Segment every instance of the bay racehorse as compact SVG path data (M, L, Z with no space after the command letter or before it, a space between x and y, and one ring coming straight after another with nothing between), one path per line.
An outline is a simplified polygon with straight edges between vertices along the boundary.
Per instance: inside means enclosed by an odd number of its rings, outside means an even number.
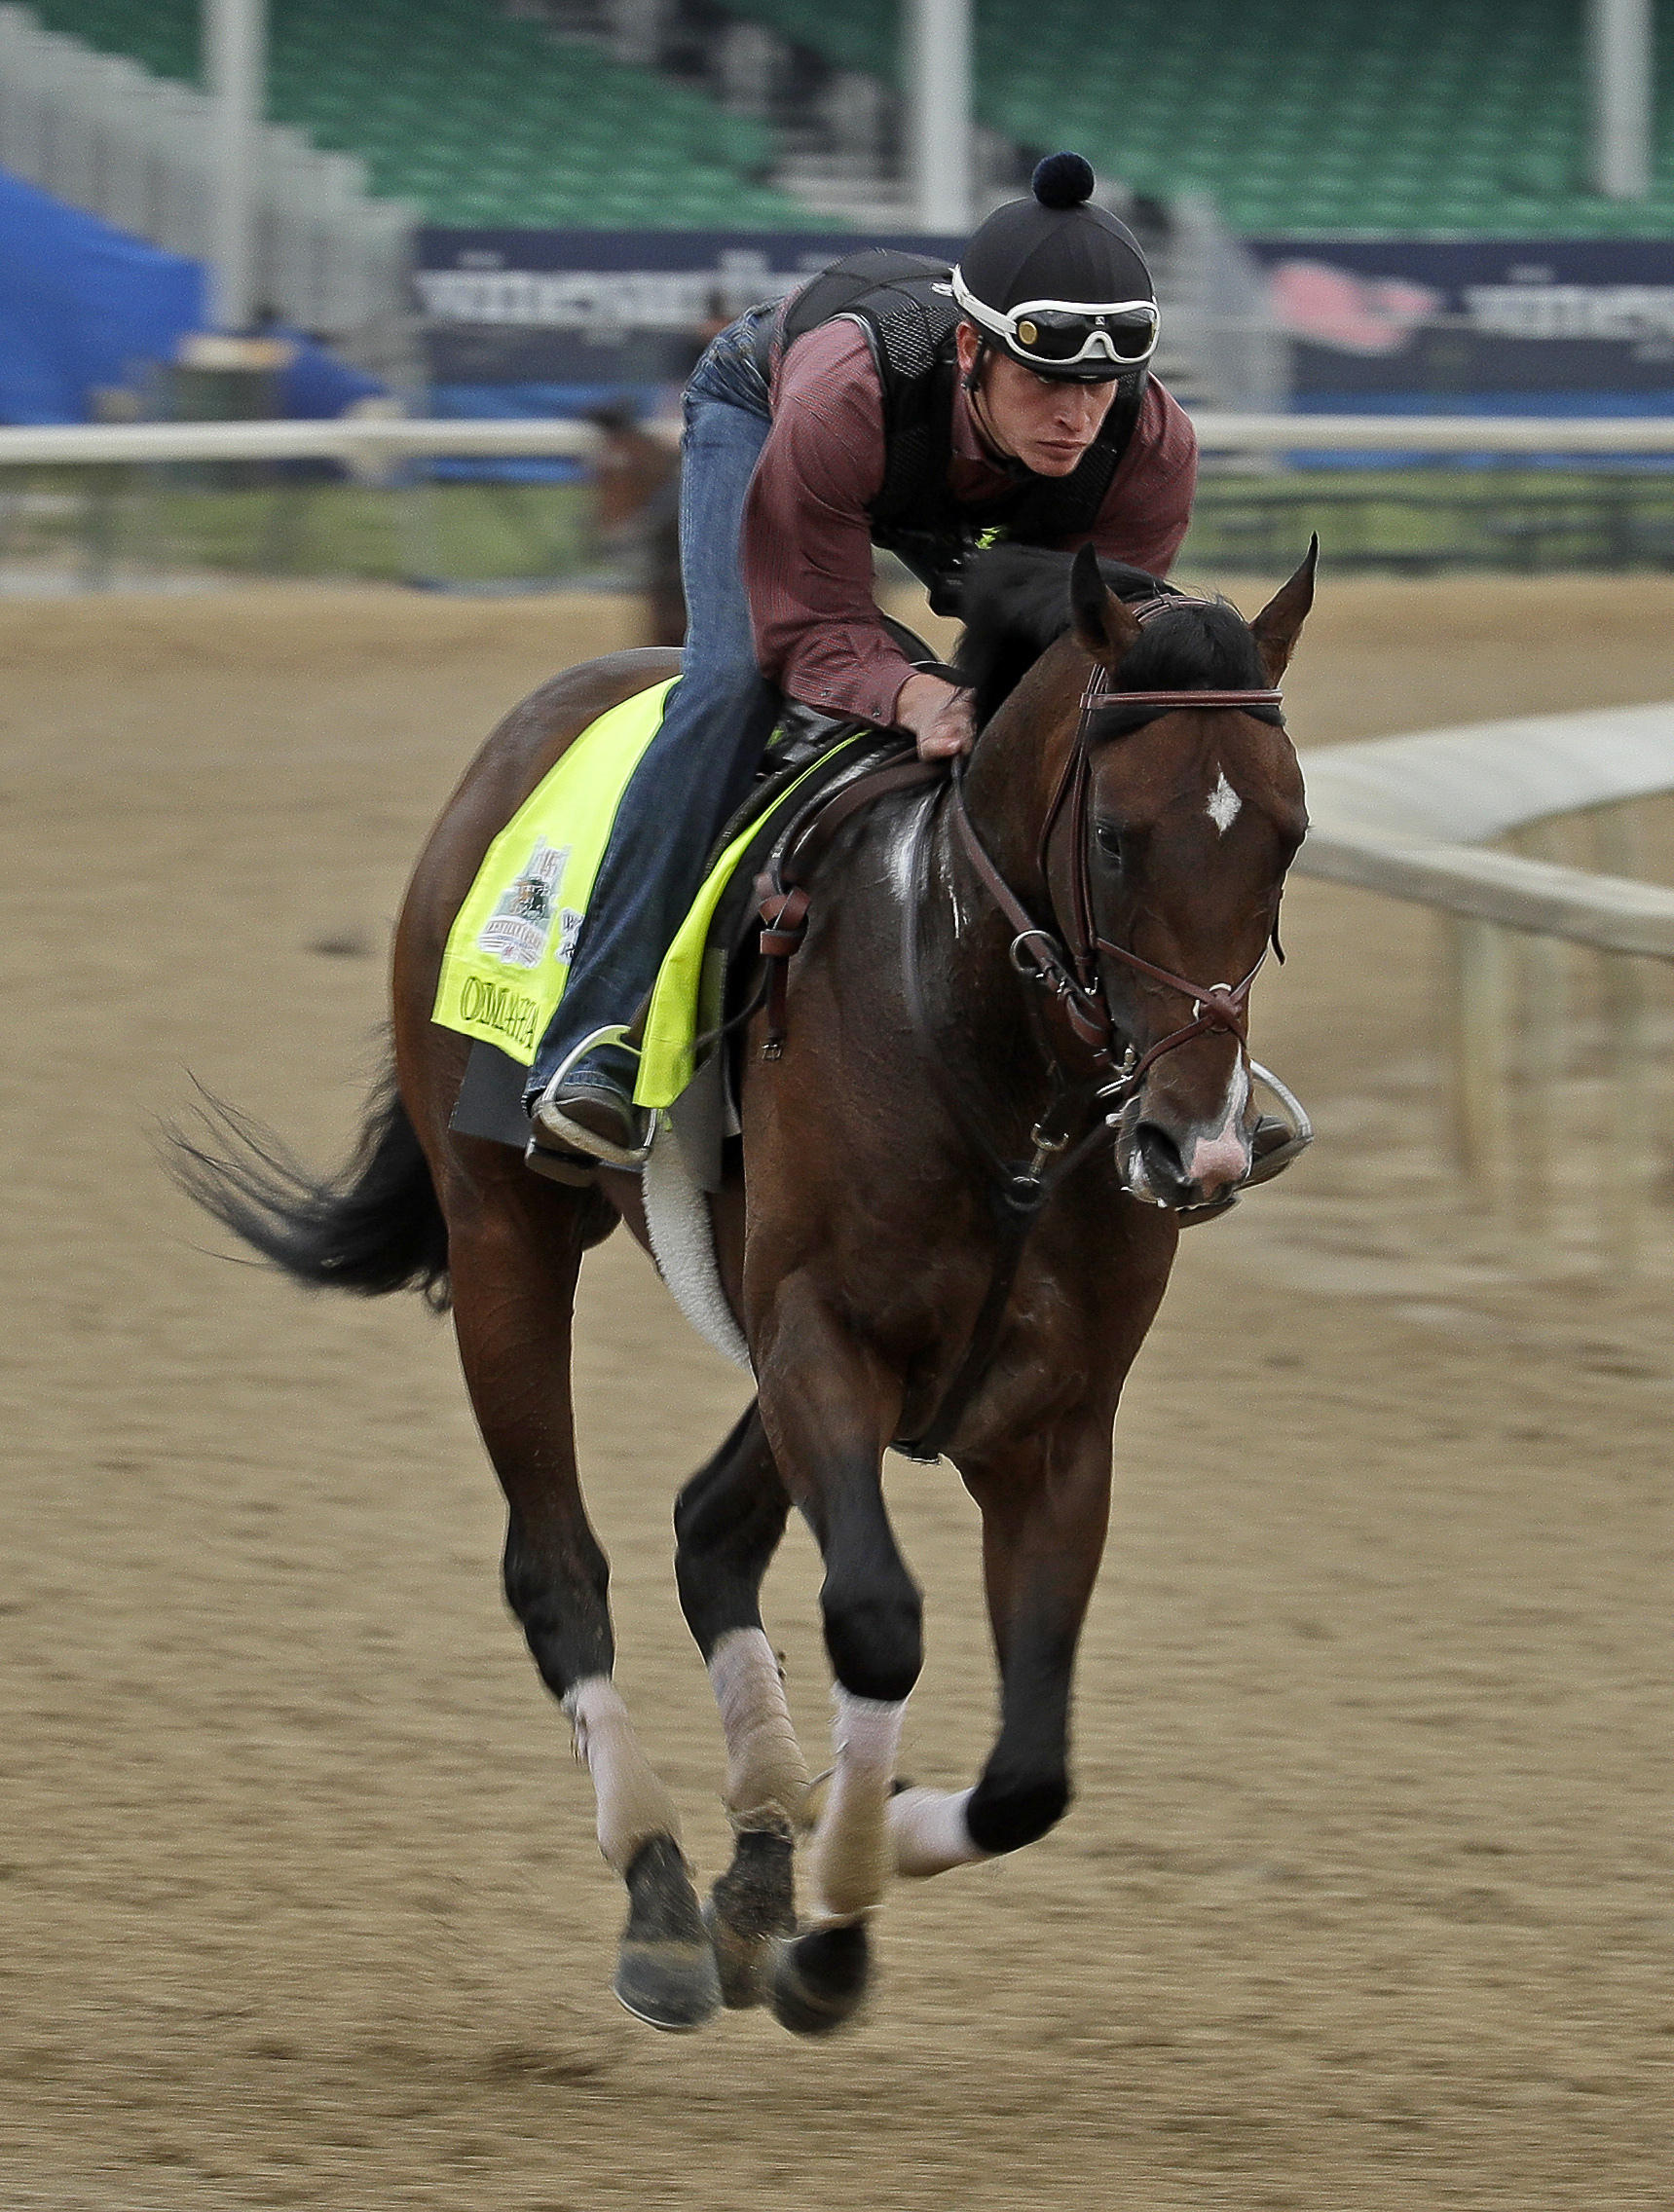
M1250 625L1225 602L1174 596L1128 571L1129 606L1091 556L994 554L968 587L963 647L980 734L965 771L897 786L847 818L813 871L806 931L791 964L783 1053L763 1052L758 1012L740 1049L741 1164L713 1204L721 1272L752 1358L759 1396L676 1505L678 1594L719 1700L736 1856L700 1910L671 1795L644 1755L614 1682L607 1567L577 1483L569 1367L573 1300L582 1254L622 1220L646 1238L637 1178L607 1170L590 1189L537 1179L514 1150L449 1129L468 1044L429 1019L447 932L494 835L583 726L678 665L666 652L622 652L562 674L509 714L471 765L419 862L398 926L393 962L394 1066L345 1172L323 1183L231 1121L218 1153L187 1146L179 1172L221 1221L300 1280L375 1294L410 1286L452 1308L469 1398L509 1506L503 1584L541 1675L570 1716L595 1787L600 1845L630 1896L614 1986L628 2009L668 2029L765 1996L788 2027L816 2034L853 2013L868 1978L868 1923L892 1874L926 1875L1029 1844L1066 1810L1071 1669L1106 1530L1116 1401L1168 1281L1183 1213L1221 1203L1252 1169L1248 989L1276 936L1282 884L1305 828L1302 781L1274 691L1312 601L1316 550ZM981 1509L986 1597L1002 1687L999 1734L976 1786L959 1793L895 1788L902 1708L921 1669L920 1592L891 1533L880 1460L893 1439L947 1452ZM835 1764L812 1794L759 1606L760 1585L795 1504L823 1553L822 1622L836 1683ZM792 1909L793 1854L813 1803L800 1922Z

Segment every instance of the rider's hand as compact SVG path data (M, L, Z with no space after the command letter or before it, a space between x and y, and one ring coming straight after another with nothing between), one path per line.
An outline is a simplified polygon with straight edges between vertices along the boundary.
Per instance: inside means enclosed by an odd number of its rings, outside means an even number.
M970 751L974 736L970 692L928 674L915 672L903 685L896 702L895 722L914 735L919 758L927 760L949 757Z

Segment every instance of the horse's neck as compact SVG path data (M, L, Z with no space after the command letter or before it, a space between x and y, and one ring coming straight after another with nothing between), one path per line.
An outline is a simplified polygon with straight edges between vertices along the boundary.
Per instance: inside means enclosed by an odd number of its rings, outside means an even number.
M982 1092L1046 1082L1050 1074L1027 1011L1027 994L1007 954L1016 929L979 878L953 828L953 793L942 786L936 798L911 802L911 830L894 807L884 809L864 834L885 837L875 882L897 913L903 946L902 987L920 1047ZM965 798L977 834L1010 888L1046 922L1052 910L1039 870L1039 844L1048 809L1075 732L1077 704L1086 674L1086 655L1062 640L1037 663L986 727L967 770Z
M1045 884L1040 872L1040 848L1048 811L1075 737L1080 695L1086 682L1087 658L1067 637L1054 645L994 714L976 748L966 777L966 802L974 826L995 866L1018 897L1048 920Z
M984 1093L1023 1091L1038 1111L1038 1088L1052 1078L1037 1026L1030 1018L1029 993L1009 957L1016 927L975 866L955 820L956 795L949 791L925 826L924 861L903 893L914 903L923 1024L943 1062ZM985 731L965 777L964 802L973 830L1006 884L1031 912L1050 925L1053 912L1038 862L1041 834L1074 722L1061 744L1050 735L1063 719L1045 698L1021 699L1016 717L1010 700ZM993 1097L988 1118L1003 1108L1003 1099Z
M948 1081L966 1098L968 1113L999 1142L1010 1118L1005 1095L1017 1090L1032 1112L1039 1110L1037 1092L1048 1074L1029 1022L1025 991L1008 957L1013 928L974 874L954 829L949 793L926 824L922 862L911 884L900 887L915 910L902 921L912 934L918 982L916 1007L908 988L909 1011L922 1051L934 1056Z
M951 803L937 809L927 884L919 889L921 971L936 979L925 993L945 1065L986 1100L983 1117L996 1131L1018 1112L1038 1115L1045 1093L1062 1082L1063 1064L1042 1031L1031 987L1020 977L1009 955L1015 928L982 881L954 827ZM1066 638L1044 655L985 727L966 773L965 803L975 831L1005 883L1044 926L1057 928L1051 897L1041 871L1041 843L1049 809L1075 738L1087 657Z

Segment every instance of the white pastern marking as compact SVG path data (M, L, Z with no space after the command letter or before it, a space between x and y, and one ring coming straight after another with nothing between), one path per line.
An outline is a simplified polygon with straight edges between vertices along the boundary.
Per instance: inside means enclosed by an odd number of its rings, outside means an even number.
M1209 795L1207 810L1221 835L1225 834L1242 810L1242 800L1230 784L1222 768L1215 788Z

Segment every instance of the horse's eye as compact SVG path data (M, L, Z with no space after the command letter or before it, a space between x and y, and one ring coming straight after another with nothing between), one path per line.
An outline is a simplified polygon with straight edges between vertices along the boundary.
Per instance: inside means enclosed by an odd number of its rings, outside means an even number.
M1123 832L1120 825L1109 820L1099 819L1095 822L1095 834L1100 850L1120 865L1123 858Z

